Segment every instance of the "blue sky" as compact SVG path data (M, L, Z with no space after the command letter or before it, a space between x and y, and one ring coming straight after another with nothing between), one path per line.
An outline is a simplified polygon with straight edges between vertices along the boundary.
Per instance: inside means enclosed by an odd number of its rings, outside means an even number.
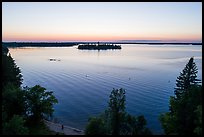
M2 2L2 37L3 41L103 41L126 40L163 40L170 41L174 40L181 41L202 41L202 2L143 2L80 2L39 2Z

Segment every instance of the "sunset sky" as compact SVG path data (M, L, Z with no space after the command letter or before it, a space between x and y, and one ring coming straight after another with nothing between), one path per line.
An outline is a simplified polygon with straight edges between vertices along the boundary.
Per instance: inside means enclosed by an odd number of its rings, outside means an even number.
M126 2L75 2L32 2L2 2L2 42L11 41L28 41L43 42L84 41L106 41L129 40L156 40L186 42L202 42L202 2L174 2L176 3L168 2Z

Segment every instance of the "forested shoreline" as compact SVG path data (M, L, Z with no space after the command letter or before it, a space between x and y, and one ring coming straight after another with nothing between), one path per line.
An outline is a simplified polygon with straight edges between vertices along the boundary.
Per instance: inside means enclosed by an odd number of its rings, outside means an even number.
M54 111L53 106L55 104L59 101L52 95L53 91L48 91L43 87L39 85L35 85L34 87L21 87L22 81L23 83L23 78L20 70L11 56L7 47L2 46L2 135L36 135L45 134L43 135L56 134L53 132L48 130L48 129L43 122L44 118L51 116Z
M78 44L71 42L56 43L58 42L2 42L2 46L5 47L68 47L73 46Z

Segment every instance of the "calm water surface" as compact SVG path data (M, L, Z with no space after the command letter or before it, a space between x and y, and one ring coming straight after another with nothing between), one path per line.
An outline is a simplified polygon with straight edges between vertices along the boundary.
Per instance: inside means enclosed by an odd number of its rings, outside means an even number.
M54 116L59 122L80 129L84 129L88 119L91 116L98 116L108 105L109 95L113 88L124 88L126 91L126 111L133 115L139 115L143 114L146 118L148 127L152 130L154 134L160 134L163 132L158 118L159 114L168 111L169 101L169 96L174 95L174 90L176 79L191 57L194 56L195 61L198 68L198 78L202 80L202 45L138 45L134 44L128 45L122 44L122 50L108 50L102 51L78 50L76 46L72 47L49 47L35 48L31 47L21 48L10 48L11 57L12 56L21 70L23 75L23 86L27 85L30 87L39 84L49 90L53 91L59 103L54 106L55 109ZM51 61L48 59L56 59L56 61Z

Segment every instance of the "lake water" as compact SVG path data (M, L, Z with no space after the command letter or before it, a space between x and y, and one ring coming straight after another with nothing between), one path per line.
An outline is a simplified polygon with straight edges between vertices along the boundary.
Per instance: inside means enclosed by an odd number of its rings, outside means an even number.
M169 101L169 96L174 95L174 90L176 79L191 57L194 56L195 62L198 68L198 78L202 80L202 45L162 45L122 44L122 50L106 50L102 51L92 50L78 50L77 46L71 47L40 47L9 48L11 55L15 60L17 64L20 68L23 75L23 86L27 85L30 87L39 84L48 90L53 91L59 103L54 106L55 109L54 116L61 123L80 129L84 129L89 117L99 115L108 106L109 96L113 88L124 88L126 91L126 108L127 112L133 115L144 115L147 121L148 127L152 130L154 134L160 134L163 132L158 117L161 113L168 111ZM50 61L50 59L56 59L56 61Z

